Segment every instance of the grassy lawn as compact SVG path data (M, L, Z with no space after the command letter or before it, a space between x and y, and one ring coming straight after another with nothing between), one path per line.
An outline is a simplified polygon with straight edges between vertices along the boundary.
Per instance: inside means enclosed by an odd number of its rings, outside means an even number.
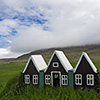
M0 85L1 83L4 87L5 86L8 80L17 74L22 72L25 66L25 63L6 63L4 64L0 64Z
M100 73L100 61L95 61L94 64Z

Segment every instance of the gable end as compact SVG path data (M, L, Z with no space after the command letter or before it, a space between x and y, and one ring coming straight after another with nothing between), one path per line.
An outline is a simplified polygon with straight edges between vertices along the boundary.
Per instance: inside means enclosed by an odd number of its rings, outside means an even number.
M97 73L97 69L96 68L89 57L88 56L85 52L83 52L76 66L74 70L74 74L76 72L80 64L81 63L83 58L85 59L93 71L93 72Z

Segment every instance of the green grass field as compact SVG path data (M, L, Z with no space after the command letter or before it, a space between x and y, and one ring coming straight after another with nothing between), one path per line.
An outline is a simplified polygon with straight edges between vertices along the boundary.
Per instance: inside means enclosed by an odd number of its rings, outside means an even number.
M22 72L25 66L25 63L7 63L3 64L0 64L0 84L4 86L5 86L8 80L17 74Z

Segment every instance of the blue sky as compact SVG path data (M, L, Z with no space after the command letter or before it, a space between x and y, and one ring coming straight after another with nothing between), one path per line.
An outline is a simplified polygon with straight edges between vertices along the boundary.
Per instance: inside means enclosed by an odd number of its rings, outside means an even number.
M30 52L39 49L54 47L75 46L80 45L95 44L100 43L100 30L99 26L100 22L100 1L98 0L47 0L0 0L0 58L11 57L16 57L24 53Z

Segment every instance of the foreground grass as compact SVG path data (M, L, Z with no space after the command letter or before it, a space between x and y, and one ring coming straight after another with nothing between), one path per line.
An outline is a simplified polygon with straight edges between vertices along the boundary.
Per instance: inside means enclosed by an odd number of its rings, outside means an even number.
M97 93L96 90L92 89L87 89L89 88L85 89L80 88L78 89L74 89L67 87L47 87L43 88L43 89L38 87L34 87L32 84L28 85L24 85L24 83L22 81L22 77L20 74L16 76L9 80L6 86L0 93L0 100L100 100L100 93ZM99 86L98 88L100 88Z

